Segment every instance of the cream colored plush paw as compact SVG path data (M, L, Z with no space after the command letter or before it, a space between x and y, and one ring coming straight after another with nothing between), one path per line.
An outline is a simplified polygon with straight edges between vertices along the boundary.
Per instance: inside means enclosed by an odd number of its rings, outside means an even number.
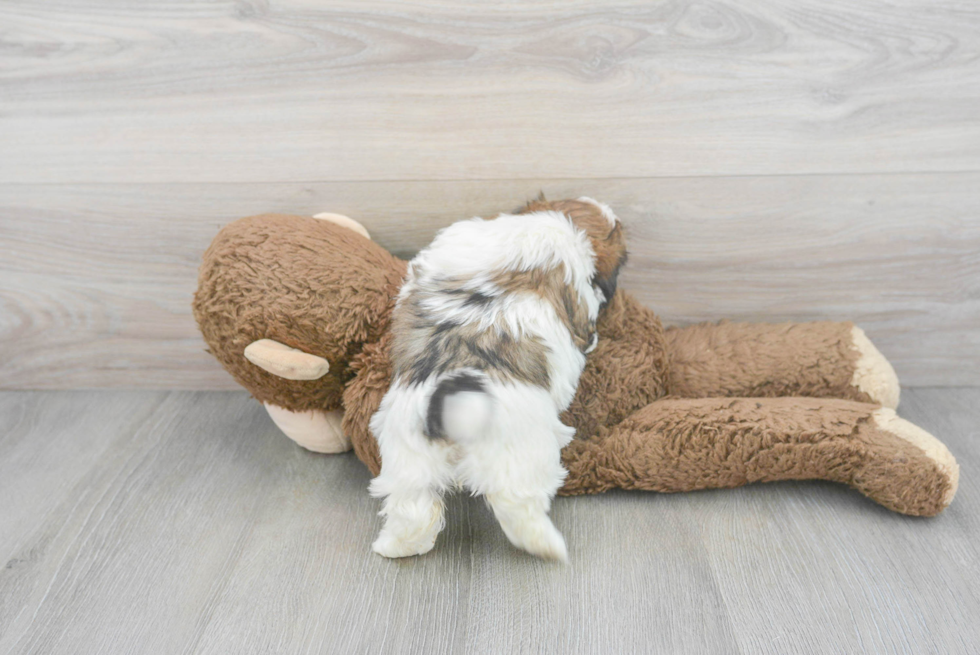
M341 425L343 414L341 410L332 411L314 410L295 412L267 403L263 403L271 419L286 435L300 446L317 453L339 453L348 451L351 447L350 439L344 434Z
M958 486L959 468L955 459L946 446L931 434L912 423L897 416L893 409L883 407L873 413L874 422L878 428L895 435L909 442L922 451L928 457L935 462L938 468L945 472L950 483L949 488L943 500L943 507L948 506L955 494Z
M887 408L894 409L898 407L900 396L900 387L897 375L889 362L872 343L861 328L854 326L852 330L852 348L858 352L859 356L852 379L852 385L870 396L873 402L877 403Z

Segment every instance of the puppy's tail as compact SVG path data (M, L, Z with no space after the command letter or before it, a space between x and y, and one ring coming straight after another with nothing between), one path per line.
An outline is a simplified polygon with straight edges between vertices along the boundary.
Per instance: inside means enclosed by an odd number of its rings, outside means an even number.
M431 439L447 438L459 442L473 441L482 437L487 433L493 409L493 399L487 389L485 377L479 373L464 371L451 373L443 376L437 384L430 398L426 414L425 435Z

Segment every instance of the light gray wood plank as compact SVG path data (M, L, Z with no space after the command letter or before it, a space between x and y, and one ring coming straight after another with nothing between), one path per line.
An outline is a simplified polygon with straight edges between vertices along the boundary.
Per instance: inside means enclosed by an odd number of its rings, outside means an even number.
M311 492L308 481L294 474L296 459L306 456L278 434L253 401L241 394L171 395L142 424L133 437L105 456L102 463L75 485L75 490L25 542L23 552L36 554L29 558L17 556L19 577L34 581L13 622L0 631L0 652L175 653L195 646L209 619L210 613L255 530L261 531L265 517L285 512L297 518L289 508ZM281 551L276 536L258 546ZM35 447L44 448L44 432L34 432ZM323 471L311 460L307 472L319 475ZM344 503L330 503L336 512L346 513ZM88 411L97 415L105 408L94 404ZM360 518L370 525L373 511ZM58 404L69 394L50 397ZM45 544L41 554L35 544Z
M106 396L91 392L65 395L58 403L52 403L41 394L0 394L0 497L6 500L0 539L0 560L9 559L12 550L19 548L16 536L28 532L50 509L49 504L64 501L81 477L100 464L106 451L119 447L119 439L132 439L132 431L162 402L165 392L133 394L119 393Z
M971 473L980 463L977 428L980 389L914 389L906 393L906 415L947 441L964 470L959 495L947 512L934 519L913 519L889 513L846 487L820 483L786 483L676 495L615 492L599 496L557 499L553 518L569 540L571 566L542 563L511 548L480 501L455 495L450 502L447 528L431 555L393 563L368 552L378 526L377 502L366 495L368 472L351 455L321 456L304 452L276 432L258 405L243 393L6 392L0 395L0 416L7 435L0 444L0 465L18 469L16 477L0 477L0 534L17 533L0 574L0 653L92 653L573 652L730 653L973 653L980 645L980 630L973 619L980 608L976 507L980 488ZM50 497L31 486L34 475L48 476ZM78 448L56 448L71 432L63 424L73 425Z
M26 612L27 600L44 592L44 563L53 564L60 556L59 532L51 528L59 523L66 507L76 508L93 496L84 481L92 476L92 470L104 467L116 451L133 439L136 429L163 402L164 392L96 394L90 393L60 394L57 399L41 394L0 394L0 565L0 639L17 625L31 618Z
M974 510L980 493L974 473L980 461L977 403L980 389L907 389L901 414L944 440L961 464L961 483L955 502L939 517L926 519L895 515L843 487L826 483L792 483L752 486L735 493L706 492L697 513L710 561L741 647L747 652L772 653L854 652L881 653L973 653L980 647L980 631L974 610L980 602L977 536L979 527Z
M965 0L742 2L601 2L412 3L353 0L328 3L293 0L277 3L81 1L38 0L0 4L5 46L0 74L0 182L134 182L567 178L947 171L977 170L980 165L980 8Z
M553 518L569 544L571 563L567 570L525 570L538 563L509 547L488 511L481 507L486 527L472 535L473 588L466 612L471 617L463 652L481 652L484 644L492 644L491 652L620 653L742 653L700 539L701 529L685 498L656 497L649 494L614 492L607 495L556 499Z
M924 175L761 177L603 180L539 180L476 182L332 183L241 185L0 185L0 388L136 387L141 388L234 388L234 384L205 351L189 310L201 254L221 226L241 216L273 210L307 215L326 210L343 212L363 221L378 242L405 258L430 241L437 229L461 218L510 210L543 190L551 197L595 196L613 204L629 228L631 258L622 283L671 324L727 318L750 321L855 320L868 331L907 385L980 383L980 173Z

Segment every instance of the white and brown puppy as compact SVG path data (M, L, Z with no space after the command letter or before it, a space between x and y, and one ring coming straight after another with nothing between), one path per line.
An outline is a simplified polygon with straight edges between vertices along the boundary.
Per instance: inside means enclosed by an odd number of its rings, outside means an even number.
M511 543L541 557L567 560L565 541L548 517L551 501L566 476L559 453L575 432L558 419L573 399L587 354L597 345L596 321L602 306L614 294L618 270L627 257L622 226L609 207L586 197L575 201L533 202L521 213L460 221L441 231L430 246L412 260L393 315L393 381L370 425L380 447L382 470L369 486L372 495L383 499L384 526L372 549L389 558L428 553L444 524L442 493L459 485L485 497Z

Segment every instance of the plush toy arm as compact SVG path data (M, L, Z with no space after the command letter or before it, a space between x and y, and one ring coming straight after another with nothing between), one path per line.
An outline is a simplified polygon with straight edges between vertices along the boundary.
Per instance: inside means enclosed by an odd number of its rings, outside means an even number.
M891 409L846 400L799 398L748 398L672 399L656 401L593 440L574 440L562 453L569 474L561 494L593 493L618 488L679 492L699 489L736 487L752 482L819 479L846 483L885 507L904 514L931 516L939 513L952 501L958 482L959 466L944 445L927 432L896 416Z
M671 362L670 390L673 395L692 398L805 396L843 399L877 403L890 408L898 407L899 385L893 368L859 328L850 323L815 322L810 323L759 324L737 323L703 324L667 330L665 335Z
M268 403L263 403L271 419L282 432L299 445L308 450L319 453L341 453L351 449L351 441L342 430L343 410L328 411L315 409L311 410L293 411Z

